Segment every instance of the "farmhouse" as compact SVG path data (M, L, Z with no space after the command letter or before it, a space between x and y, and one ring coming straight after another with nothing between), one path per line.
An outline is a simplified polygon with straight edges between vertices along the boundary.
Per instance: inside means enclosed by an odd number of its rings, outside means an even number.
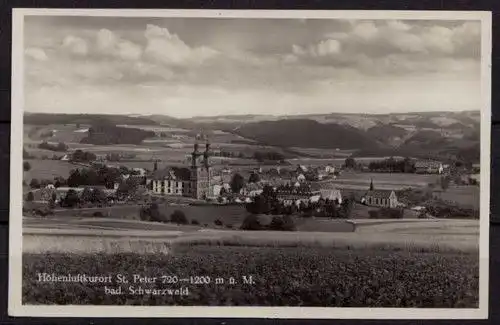
M320 195L323 199L331 201L338 201L339 204L343 203L342 202L342 195L340 190L336 189L321 189L320 191Z
M394 191L390 190L368 190L364 196L361 201L366 205L382 207L389 208L395 208L398 206L398 202L397 197Z
M308 203L312 197L319 195L321 193L318 191L313 191L310 186L302 185L298 187L294 187L289 185L281 186L276 188L276 195L277 199L285 205L300 204L301 202Z
M308 168L304 165L299 165L301 164L297 165L296 172L297 173L304 173L308 171Z
M333 166L328 165L326 166L325 167L325 173L328 174L334 174L335 172L335 167Z
M132 170L134 174L134 176L138 176L142 177L146 176L146 170L143 168L132 168Z
M241 189L240 194L246 196L250 197L254 197L261 194L263 192L264 184L262 183L247 183L245 187Z
M217 184L213 185L213 195L216 197L223 195L225 193L229 193L230 189L230 186L227 184Z
M217 176L213 176L211 182L213 190L212 189L214 197L220 196L223 191L226 193L230 192L230 189L231 175L224 174Z
M436 161L422 160L424 161L419 161L415 162L415 171L416 173L427 174L442 174L444 170L444 168L441 162Z
M306 176L305 178L304 174L299 174L296 179L297 179L298 182L305 182L306 180Z

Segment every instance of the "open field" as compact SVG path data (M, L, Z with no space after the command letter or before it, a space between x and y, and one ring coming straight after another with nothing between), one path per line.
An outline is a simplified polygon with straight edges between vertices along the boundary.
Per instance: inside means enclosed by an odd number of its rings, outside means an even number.
M159 208L161 213L168 217L176 210L183 211L189 221L196 220L202 225L207 224L211 224L218 219L222 221L225 225L230 224L235 226L239 226L247 214L245 207L241 205L211 206L172 205L163 204L159 204ZM80 209L63 209L57 210L53 213L59 217L65 217L69 219L75 217L91 216L95 212L100 211L104 214L109 214L112 219L120 219L135 220L139 219L140 205L124 205L122 206L115 206L102 208Z
M341 166L345 163L345 160L348 156L349 151L345 151L346 157L340 158L307 158L305 157L288 159L289 162L293 164L297 164L315 166L322 166L326 165ZM365 164L366 165L373 161L378 161L386 159L391 157L356 157L355 160L356 162ZM310 152L314 152L315 150L302 148L302 150L297 151L306 153ZM298 149L297 147L293 149ZM393 158L398 158L397 156Z
M479 209L480 201L480 186L451 186L445 191L434 192L435 197L443 200L452 204L470 208Z
M137 226L142 229L144 223L140 222L140 205L125 205L119 206L76 209L55 209L52 217L43 219L33 218L25 218L25 227L52 227L66 229L64 228L85 227L89 226L107 229L112 229L119 228L124 225L128 226L135 224L128 222L136 221L141 223ZM217 220L222 221L222 228L238 229L241 225L244 219L248 214L243 206L238 205L222 206L186 206L170 205L160 204L160 212L168 217L175 211L179 210L184 212L190 225L192 221L197 221L200 226L187 226L191 228L200 229L205 227L214 228L221 228L216 226L214 222ZM295 221L298 231L333 232L349 232L353 231L352 225L344 220L338 219L301 218L295 217ZM178 228L179 226L170 224L146 223L154 228L174 227ZM263 216L261 218L263 223L268 224L271 222L273 216ZM93 218L96 212L102 213L107 218Z
M32 178L40 180L44 179L53 180L57 176L61 176L66 178L70 175L70 171L78 167L66 161L54 160L28 159L24 160L31 164L31 168L28 172L24 172L24 179L28 185Z
M369 183L372 178L374 183L380 183L382 184L387 183L412 184L417 184L422 185L435 182L439 177L439 175L423 174L401 173L363 173L347 172L343 172L338 178L339 181L343 180L356 181L366 181Z
M363 204L356 203L354 206L350 216L351 219L356 219L354 220L363 219L368 219L370 218L369 211L373 210L378 212L379 208L365 205ZM403 219L414 219L418 218L418 212L408 209L404 209L404 212Z
M426 187L430 183L436 183L440 175L413 174L407 173L366 173L344 172L336 179L330 179L320 182L324 187L332 187L356 189L368 189L372 179L373 181L374 187L380 189L399 190L410 187Z
M165 224L128 220L118 220L99 218L58 218L47 219L24 218L23 250L28 253L57 252L103 252L132 251L136 249L153 253L169 249L176 245L184 245L203 244L207 245L293 247L301 246L308 247L323 247L353 249L376 248L383 250L451 251L478 252L479 221L475 220L416 219L412 220L355 220L351 221L317 220L313 223L298 225L307 231L288 232L272 231L246 231L222 229L205 229L198 226ZM317 227L313 228L314 223Z
M320 149L314 148L291 147L292 150L298 153L302 153L307 156L314 156L320 159L323 158L329 158L333 160L342 160L343 163L346 158L353 154L354 150Z
M158 125L127 125L121 124L116 126L121 127L133 128L142 129L148 131L174 133L186 133L190 132L190 130L181 128L177 128L173 127Z
M152 254L55 254L47 255L27 254L23 255L23 303L28 304L161 305L285 306L348 307L389 307L478 308L478 256L473 254L403 251L349 250L314 247L292 248L188 246L175 248L167 252ZM126 284L117 283L116 278L105 284L50 282L37 282L38 273L59 274L123 274L131 281ZM157 283L133 283L133 274L159 278ZM198 285L190 280L193 275L208 276L210 284ZM162 289L174 289L187 288L186 295L162 294ZM159 294L133 294L139 287L146 289L156 289ZM118 295L104 294L105 287L119 289L122 293ZM169 284L163 284L162 274L175 276ZM252 275L252 284L245 283L243 277ZM237 280L235 284L226 283L231 276ZM223 279L223 283L214 284L216 278Z
M58 124L41 126L37 125L32 125L24 124L24 141L30 141L28 140L39 142L46 140L52 142L73 142L77 143L86 136L86 132L81 132L87 130L88 130L89 125L82 125L79 127L71 124L65 125ZM46 134L52 130L54 136L47 138L42 135Z

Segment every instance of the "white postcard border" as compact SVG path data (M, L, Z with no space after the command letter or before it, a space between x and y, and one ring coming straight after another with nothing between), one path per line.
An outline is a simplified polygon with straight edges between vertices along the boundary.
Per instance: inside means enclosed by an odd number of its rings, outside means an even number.
M483 11L346 11L258 10L200 10L116 9L39 9L13 8L12 67L11 151L11 162L9 250L9 299L8 312L10 316L30 317L123 317L154 318L158 317L177 318L266 318L289 319L486 319L488 315L490 187L491 110L491 79L492 17L491 12ZM481 110L481 135L480 216L480 276L479 309L395 308L356 308L278 307L188 307L166 306L105 306L73 305L35 306L22 304L22 185L19 181L22 177L23 110L24 104L23 88L24 68L23 62L24 44L24 19L26 15L125 17L167 17L244 18L306 19L425 20L480 20L482 28L481 65L481 87L483 106Z

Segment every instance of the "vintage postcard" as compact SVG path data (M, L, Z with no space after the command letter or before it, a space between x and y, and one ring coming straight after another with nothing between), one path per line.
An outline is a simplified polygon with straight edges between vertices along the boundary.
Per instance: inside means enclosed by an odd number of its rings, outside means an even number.
M13 51L9 314L15 316L176 317L362 319L476 319L488 317L488 267L489 245L491 16L489 12L117 10L15 9L13 13Z

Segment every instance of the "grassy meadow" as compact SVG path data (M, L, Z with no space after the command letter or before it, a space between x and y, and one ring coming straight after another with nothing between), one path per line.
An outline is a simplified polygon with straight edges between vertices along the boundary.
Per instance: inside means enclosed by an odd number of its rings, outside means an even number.
M445 191L441 191L433 193L435 197L443 200L450 203L450 204L479 209L480 201L480 186L451 186Z
M78 167L66 161L54 160L30 159L24 159L31 165L31 169L24 173L24 179L28 185L32 179L35 178L39 180L45 179L52 180L56 177L59 176L66 178L70 175L70 171Z

